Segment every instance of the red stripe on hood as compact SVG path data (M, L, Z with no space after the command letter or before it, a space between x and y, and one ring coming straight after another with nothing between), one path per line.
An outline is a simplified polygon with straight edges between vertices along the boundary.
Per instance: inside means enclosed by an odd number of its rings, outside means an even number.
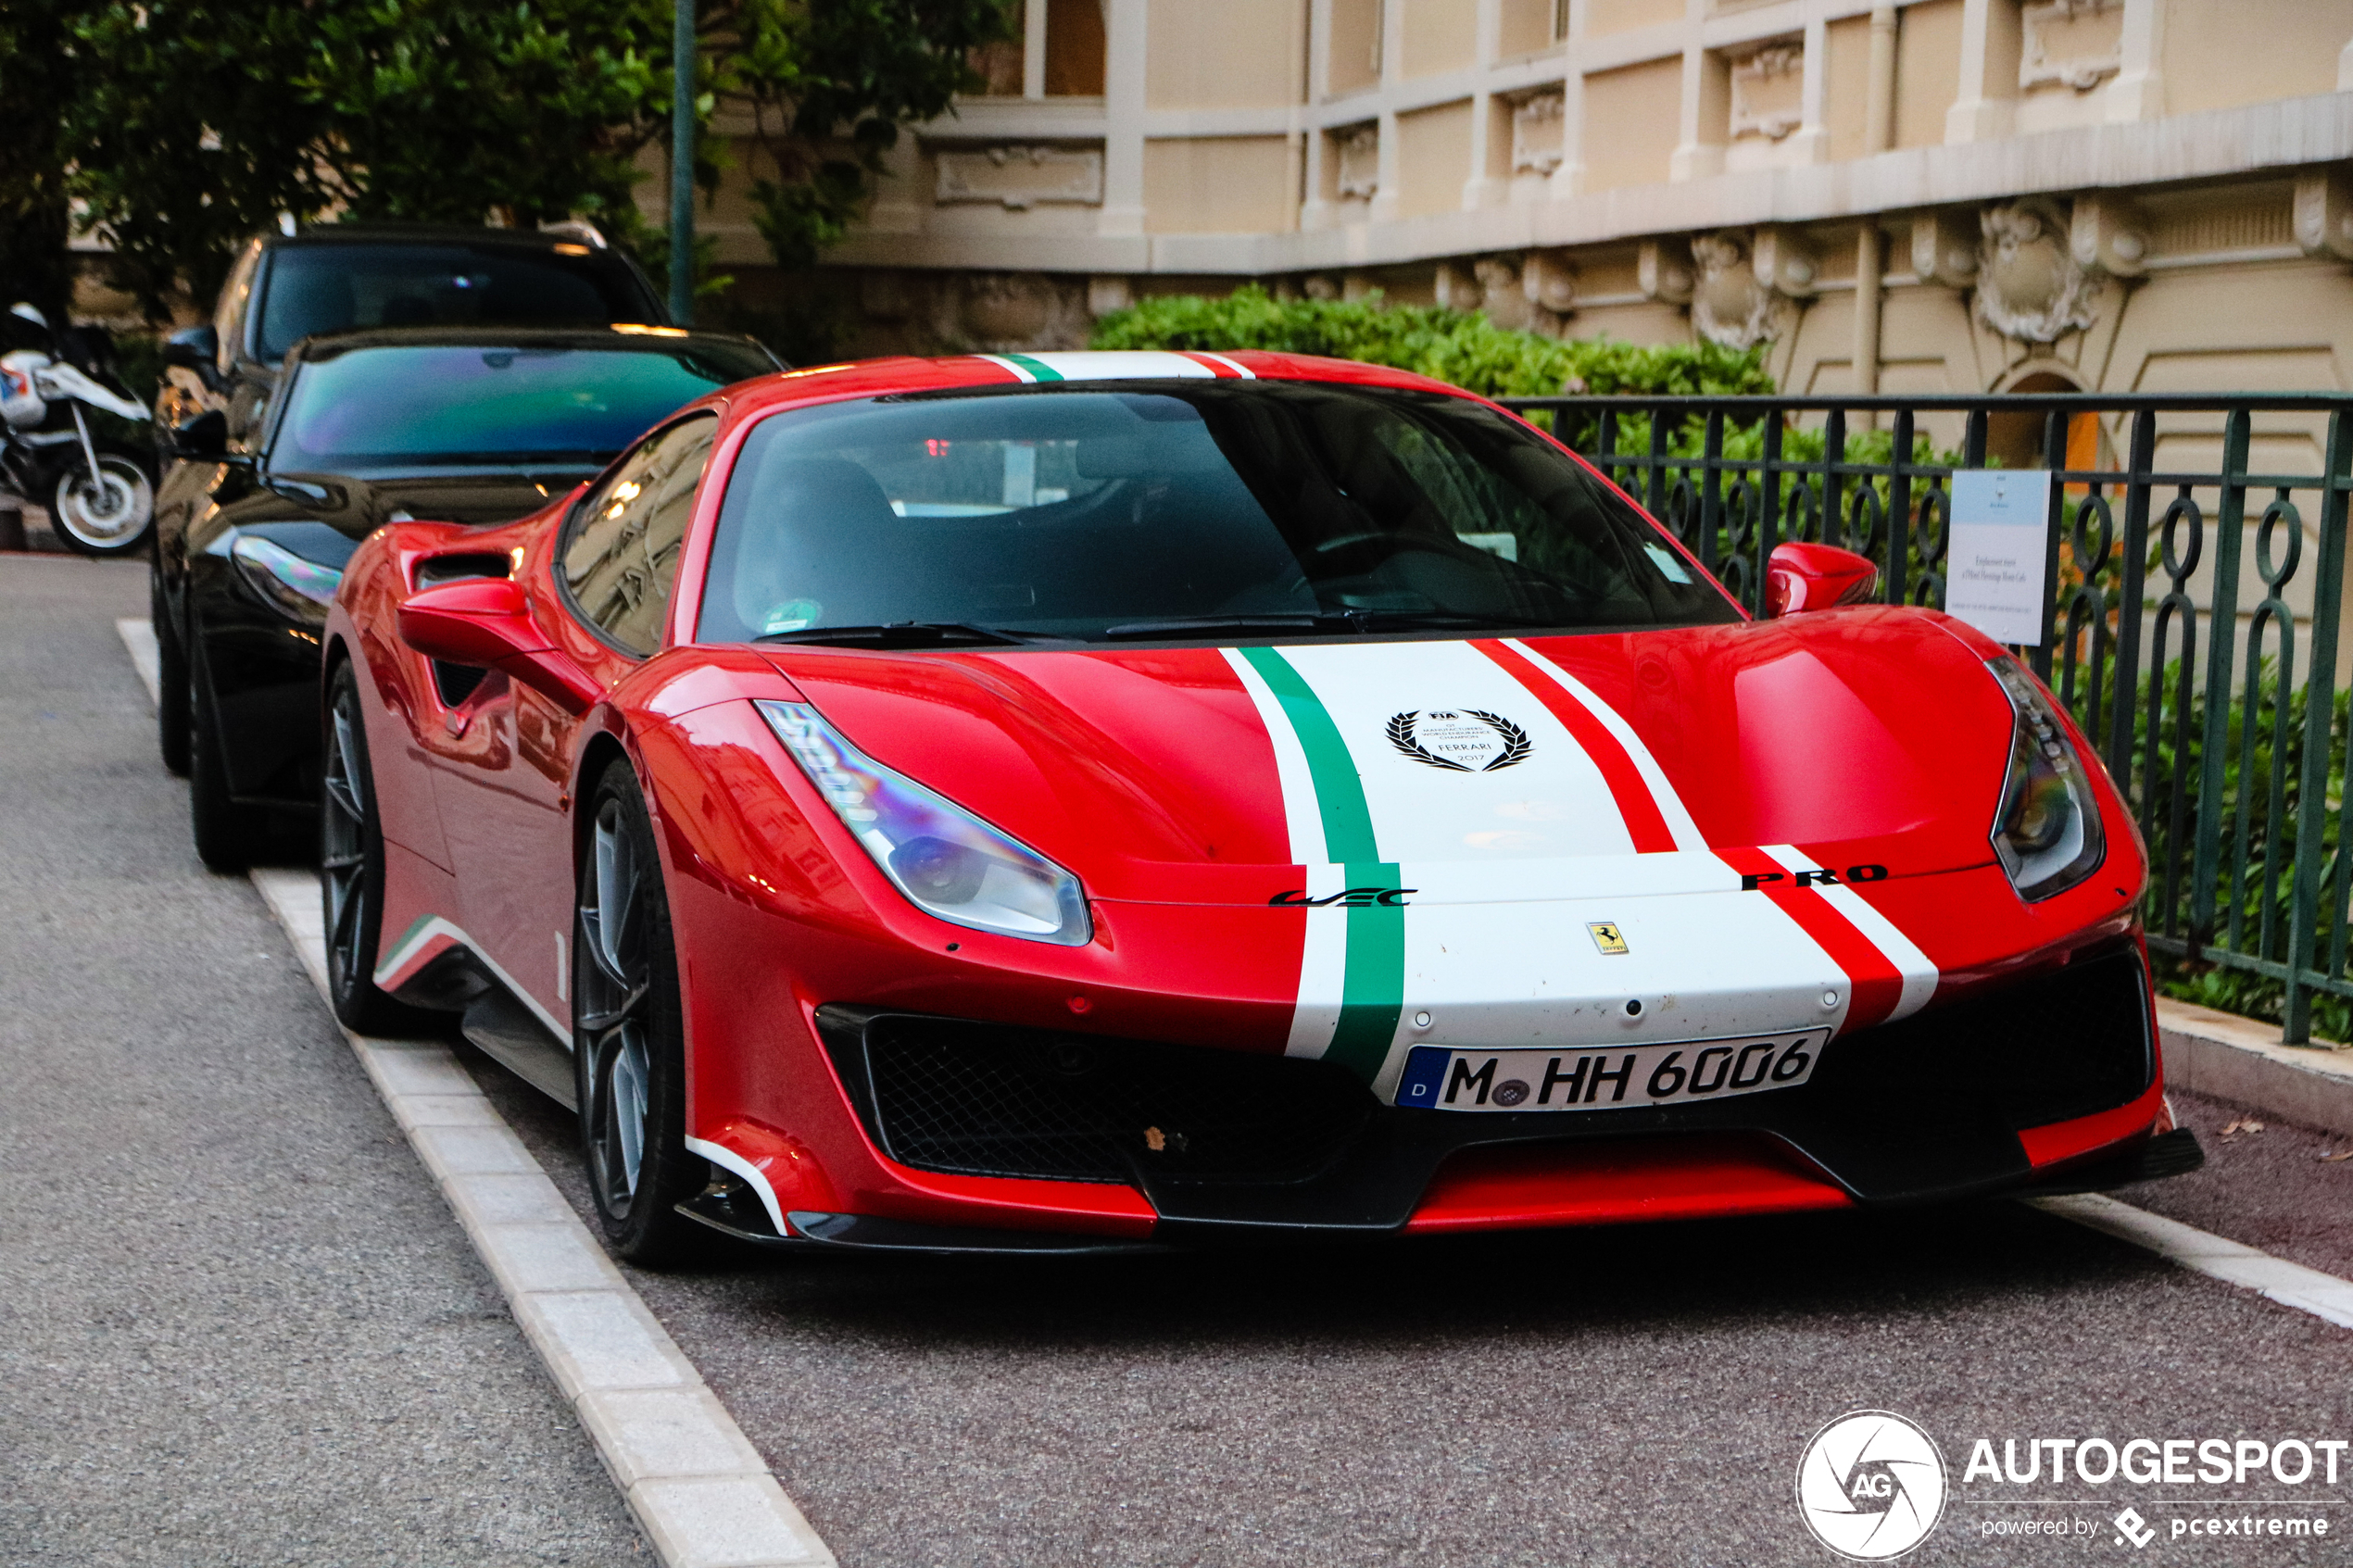
M1638 853L1670 852L1678 847L1639 769L1620 741L1571 693L1520 654L1496 639L1474 639L1470 644L1529 690L1564 726L1603 774Z
M1750 895L1768 897L1815 940L1847 976L1852 993L1843 1033L1850 1033L1885 1020L1902 997L1903 974L1868 936L1811 887L1795 886L1795 874L1758 848L1723 848L1715 853L1743 877L1768 877Z

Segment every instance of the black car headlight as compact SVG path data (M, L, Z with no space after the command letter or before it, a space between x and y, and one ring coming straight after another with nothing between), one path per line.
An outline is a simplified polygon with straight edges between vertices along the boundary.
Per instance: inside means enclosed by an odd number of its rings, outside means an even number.
M1991 839L1992 846L2021 898L2032 903L2078 885L2096 871L2105 858L2104 833L2089 771L2039 685L2015 661L2004 657L1987 664L2008 698L2015 714L2007 773Z
M341 569L308 559L268 539L250 533L240 533L231 546L230 554L241 578L266 601L294 621L308 625L323 625L344 574Z

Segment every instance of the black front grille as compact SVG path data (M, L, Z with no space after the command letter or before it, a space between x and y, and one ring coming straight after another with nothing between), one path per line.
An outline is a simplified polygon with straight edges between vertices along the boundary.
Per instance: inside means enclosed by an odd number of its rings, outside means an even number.
M2114 951L1970 999L1857 1033L1835 1043L1812 1087L1825 1098L1851 1098L1855 1110L1977 1107L2013 1132L2122 1106L2145 1092L2152 1079L2153 1061L2143 965L2136 951Z
M1259 1054L1043 1032L940 1019L825 1008L819 1013L828 1044L884 1151L901 1164L948 1173L1093 1181L1287 1183L1308 1180L1332 1163L1374 1110L1370 1092L1337 1064Z

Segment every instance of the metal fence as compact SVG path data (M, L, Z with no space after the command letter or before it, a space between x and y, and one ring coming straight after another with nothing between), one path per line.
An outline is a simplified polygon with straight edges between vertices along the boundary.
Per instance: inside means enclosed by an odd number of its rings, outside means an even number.
M2353 492L2353 396L2030 395L1917 397L1526 398L1510 407L1552 415L1558 433L1644 502L1754 610L1772 548L1791 538L1842 545L1879 562L1885 601L1943 607L1952 472L1988 466L2053 470L2041 645L2019 649L2070 709L2132 805L2151 850L2152 879L2145 912L2152 948L2180 960L2245 971L2281 985L2287 1040L2309 1040L2315 993L2353 999L2347 953L2353 937L2353 799L2345 789L2349 732L2342 643L2348 494Z

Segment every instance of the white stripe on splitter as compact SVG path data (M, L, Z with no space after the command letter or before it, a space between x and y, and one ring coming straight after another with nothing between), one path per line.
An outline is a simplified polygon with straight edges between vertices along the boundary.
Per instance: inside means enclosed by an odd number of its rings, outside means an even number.
M1252 701L1274 752L1290 848L1293 860L1304 868L1307 896L1323 897L1345 887L1345 870L1330 862L1322 825L1322 815L1304 753L1281 704L1261 676L1235 648L1220 650ZM1320 1057L1328 1047L1340 1015L1345 973L1346 915L1339 910L1310 910L1306 914L1304 946L1286 1053L1297 1056Z
M1932 997L1941 977L1937 966L1885 915L1843 883L1816 885L1815 889L1831 908L1848 921L1898 972L1903 980L1898 1002L1884 1022L1893 1022L1918 1010ZM1761 846L1758 850L1790 872L1817 869L1814 862L1793 846Z
M1502 641L1557 684L1620 742L1649 790L1678 849L1705 851L1709 847L1670 782L1634 729L1606 702L1561 667L1517 638L1506 638Z

